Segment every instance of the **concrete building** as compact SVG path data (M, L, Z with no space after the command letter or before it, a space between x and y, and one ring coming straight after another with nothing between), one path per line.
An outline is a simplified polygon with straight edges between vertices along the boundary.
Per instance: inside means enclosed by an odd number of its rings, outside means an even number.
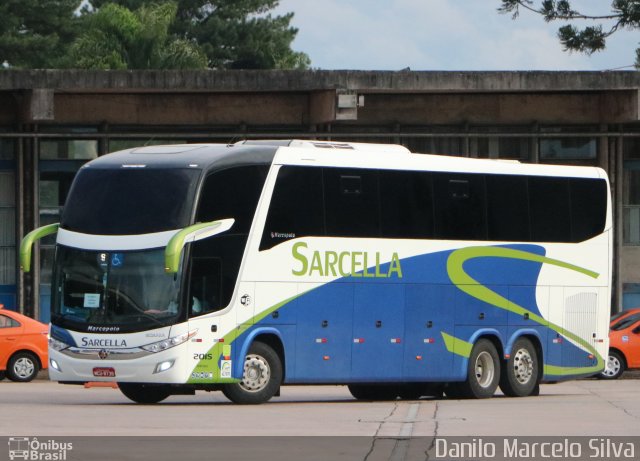
M640 72L435 72L315 71L115 71L1 70L0 75L0 303L48 321L53 240L42 241L33 273L21 274L17 268L17 248L23 235L35 227L57 221L74 174L85 161L118 149L152 143L197 142L227 142L255 138L308 138L405 144L411 151L547 163L597 165L607 170L611 180L616 225L613 310L640 304Z

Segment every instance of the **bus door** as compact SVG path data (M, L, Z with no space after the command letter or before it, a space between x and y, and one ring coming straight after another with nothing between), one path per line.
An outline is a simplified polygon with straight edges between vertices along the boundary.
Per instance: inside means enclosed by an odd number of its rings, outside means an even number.
M194 365L193 371L190 377L191 382L210 382L214 379L219 378L219 357L214 357L213 348L220 340L220 336L224 331L224 327L221 323L221 317L205 315L224 309L224 301L222 295L222 260L217 257L193 257L191 263L188 284L187 302L189 321L189 330L197 329L198 333L194 341L189 341L189 357L192 357Z

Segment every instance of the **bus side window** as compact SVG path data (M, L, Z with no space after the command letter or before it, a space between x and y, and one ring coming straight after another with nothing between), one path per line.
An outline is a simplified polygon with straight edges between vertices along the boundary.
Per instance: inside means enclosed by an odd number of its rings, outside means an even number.
M194 317L211 312L217 311L223 308L221 292L222 282L221 259L213 257L197 257L192 259L192 265L190 277L188 302L189 310L189 316Z
M567 178L543 177L529 177L529 207L531 223L531 235L532 241L543 242L571 242L571 232L569 184Z
M380 237L378 182L378 172L374 170L334 168L323 168L324 194L326 210L326 227L328 236L337 237L351 237L374 238Z
M607 198L607 186L606 181L602 179L582 178L570 178L571 222L571 242L580 242L594 237L603 232L606 222Z
M260 245L260 251L267 250L288 240L308 236L325 236L322 174L322 168L290 166L283 166L279 170L266 221Z
M248 234L267 173L266 166L249 166L237 167L215 172L206 179L198 206L196 222L205 222L228 218L234 218L235 222L230 232L234 234Z
M484 175L445 173L434 173L433 177L435 204L435 237L439 239L452 240L487 240L486 224Z
M486 175L487 201L488 239L494 241L519 241L526 242L530 241L530 223L528 209L529 203L527 178L523 176L509 175Z
M410 239L433 238L433 198L431 174L427 172L417 171L381 171L379 180L380 194L381 233L383 238L403 238Z

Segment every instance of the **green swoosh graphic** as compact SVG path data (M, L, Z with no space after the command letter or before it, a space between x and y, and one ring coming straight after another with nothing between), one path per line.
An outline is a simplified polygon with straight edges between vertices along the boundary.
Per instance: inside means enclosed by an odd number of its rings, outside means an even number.
M213 371L214 376L213 381L215 383L235 383L241 381L238 379L232 379L220 378L219 359L223 352L223 346L231 344L243 333L249 328L273 312L306 293L304 292L293 296L271 307L248 320L246 323L239 325L223 337L223 341L217 343L207 352L213 355L211 360L213 366L208 366L207 371ZM199 378L191 378L191 373L187 383L212 383L210 380ZM202 360L193 368L192 373L205 365L208 360Z
M447 261L447 272L450 279L460 290L475 298L494 306L520 315L529 314L529 319L541 325L545 325L557 333L570 339L585 349L597 358L597 366L579 369L584 373L600 371L604 365L604 360L592 345L580 337L558 325L548 322L544 318L509 300L494 291L483 285L466 273L463 267L464 263L474 258L491 257L513 259L550 264L580 273L595 279L599 277L598 273L566 262L520 250L498 247L469 247L459 249L452 252ZM544 365L545 373L554 374L574 374L576 367L561 367Z
M466 358L469 358L472 352L473 344L445 333L444 331L441 331L441 334L445 343L445 346L449 352L459 355Z

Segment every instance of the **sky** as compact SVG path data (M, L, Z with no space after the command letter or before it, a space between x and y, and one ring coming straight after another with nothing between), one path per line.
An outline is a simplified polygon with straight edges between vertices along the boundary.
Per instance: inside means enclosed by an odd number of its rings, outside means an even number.
M640 31L619 31L607 40L607 49L592 55L564 52L556 34L563 22L544 23L543 17L523 9L518 19L513 20L509 14L498 14L499 0L281 0L275 14L294 13L292 25L300 30L291 48L307 53L311 59L311 67L321 69L400 70L408 67L412 70L611 70L620 68L631 71L635 58L635 50L640 44ZM573 8L589 14L610 14L611 0L572 0Z

